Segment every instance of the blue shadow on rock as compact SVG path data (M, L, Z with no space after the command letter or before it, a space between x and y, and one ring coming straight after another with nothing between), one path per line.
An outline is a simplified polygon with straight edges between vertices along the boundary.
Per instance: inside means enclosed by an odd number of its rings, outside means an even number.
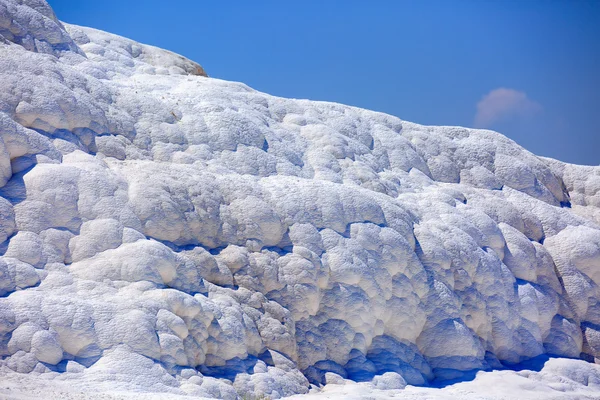
M25 200L27 195L24 181L24 177L35 165L34 163L19 173L13 175L6 185L0 188L0 197L4 198L14 205L18 204Z
M245 359L236 358L226 361L225 365L221 366L209 366L203 365L197 368L204 375L218 378L222 378L234 381L236 376L241 373L252 374L254 367L260 358L250 356Z

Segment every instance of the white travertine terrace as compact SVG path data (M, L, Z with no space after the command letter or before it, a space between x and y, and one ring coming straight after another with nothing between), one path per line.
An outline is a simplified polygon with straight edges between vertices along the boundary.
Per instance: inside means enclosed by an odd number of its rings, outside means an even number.
M255 91L243 84L208 78L200 65L175 54L97 30L60 23L44 0L0 0L0 372L38 374L40 379L65 380L81 388L103 388L225 398L260 396L279 397L308 392L311 384L365 381L377 389L395 389L468 376L473 371L514 365L542 355L591 360L600 359L600 167L578 166L538 157L496 132L463 128L421 126L388 115L332 103L279 98ZM600 385L600 373L587 384Z

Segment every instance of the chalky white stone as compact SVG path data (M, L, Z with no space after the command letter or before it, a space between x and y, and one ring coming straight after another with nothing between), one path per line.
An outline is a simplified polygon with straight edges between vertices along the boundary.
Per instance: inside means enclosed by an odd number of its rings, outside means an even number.
M17 372L35 374L85 390L141 391L224 398L263 396L274 398L309 392L309 384L368 382L372 390L397 390L438 380L467 377L472 371L511 366L542 355L581 358L592 362L600 356L600 167L577 166L535 156L501 134L486 130L421 126L388 115L332 103L285 99L258 92L243 84L208 78L200 65L175 54L97 30L60 23L44 0L0 0L0 356L0 372L7 380ZM553 363L546 368L580 383L600 385L595 365Z

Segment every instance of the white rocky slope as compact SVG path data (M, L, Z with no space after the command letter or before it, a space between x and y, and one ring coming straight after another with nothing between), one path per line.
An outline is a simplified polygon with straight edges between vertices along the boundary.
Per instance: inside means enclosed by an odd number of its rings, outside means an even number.
M0 357L0 383L36 379L41 387L62 381L79 391L151 392L224 398L263 396L274 398L307 392L311 384L358 381L375 390L428 385L446 379L470 378L473 371L509 367L543 355L600 360L600 167L583 167L537 157L496 132L453 127L423 127L388 115L332 103L276 98L237 83L208 78L199 65L175 54L100 31L60 23L44 0L0 0ZM600 390L600 367L583 361L568 361L570 386L552 387L558 394L582 388Z

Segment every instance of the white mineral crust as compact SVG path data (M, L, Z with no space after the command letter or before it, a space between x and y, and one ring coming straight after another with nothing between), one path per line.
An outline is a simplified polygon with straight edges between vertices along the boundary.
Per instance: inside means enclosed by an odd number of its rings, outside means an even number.
M144 392L226 398L280 397L309 392L310 385L355 386L374 393L412 393L443 380L473 377L476 371L509 367L543 356L579 358L589 361L549 360L541 372L480 372L476 379L484 396L494 375L537 381L540 396L600 391L600 369L593 363L600 355L600 167L576 166L537 156L493 131L417 125L388 115L332 103L279 98L255 91L244 84L208 78L201 66L176 54L97 30L59 23L45 0L0 0L0 382L30 381L29 389L64 382L83 396L95 391Z

